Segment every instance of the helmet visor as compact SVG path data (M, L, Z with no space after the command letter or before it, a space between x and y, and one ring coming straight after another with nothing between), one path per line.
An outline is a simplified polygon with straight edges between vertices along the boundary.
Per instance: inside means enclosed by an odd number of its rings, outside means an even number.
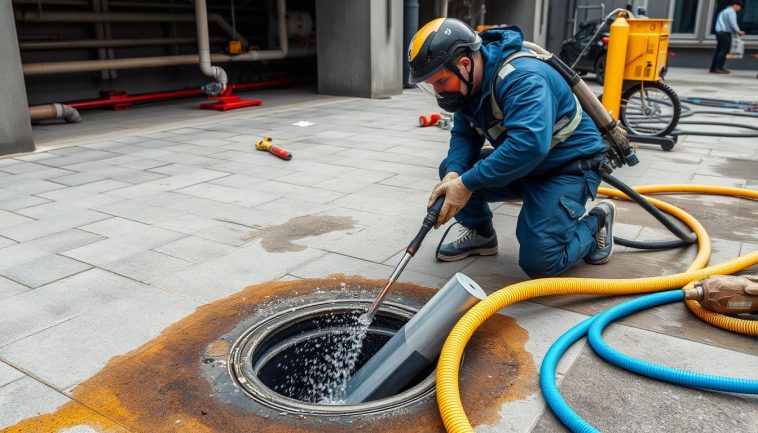
M434 89L434 86L426 82L420 82L415 85L425 93L435 98L439 97L438 96Z

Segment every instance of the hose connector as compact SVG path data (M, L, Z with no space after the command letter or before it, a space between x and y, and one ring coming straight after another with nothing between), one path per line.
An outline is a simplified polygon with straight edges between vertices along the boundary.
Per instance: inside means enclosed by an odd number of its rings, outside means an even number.
M685 299L698 301L704 307L709 310L724 314L738 314L758 312L758 276L714 275L699 281L691 288L684 288Z

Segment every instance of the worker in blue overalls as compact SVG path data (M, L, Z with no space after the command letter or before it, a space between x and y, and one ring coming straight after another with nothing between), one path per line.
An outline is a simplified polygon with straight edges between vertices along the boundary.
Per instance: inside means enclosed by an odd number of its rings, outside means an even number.
M462 225L458 238L440 246L436 257L443 261L457 261L472 255L492 255L497 253L498 244L488 203L510 200L524 201L515 230L520 245L519 266L531 277L560 274L581 259L593 264L608 262L613 250L612 229L616 209L611 201L602 201L586 214L585 204L590 197L594 199L600 182L598 167L605 149L597 129L559 73L523 48L523 33L516 27L491 29L478 34L460 20L440 17L421 28L410 43L408 54L410 69L409 81L433 94L442 109L455 113L448 154L439 167L441 181L434 189L429 200L430 206L441 194L446 197L436 225L436 229L454 217ZM486 139L494 149L482 147Z

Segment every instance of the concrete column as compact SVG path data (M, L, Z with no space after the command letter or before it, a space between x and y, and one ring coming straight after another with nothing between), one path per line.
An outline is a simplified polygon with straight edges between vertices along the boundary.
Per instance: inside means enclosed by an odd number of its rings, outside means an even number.
M33 140L24 80L12 8L11 0L0 0L0 53L0 104L0 155L31 151L35 149Z
M402 93L402 60L404 52L402 45L403 21L403 0L317 0L316 5L318 81L319 93L332 95L383 98Z

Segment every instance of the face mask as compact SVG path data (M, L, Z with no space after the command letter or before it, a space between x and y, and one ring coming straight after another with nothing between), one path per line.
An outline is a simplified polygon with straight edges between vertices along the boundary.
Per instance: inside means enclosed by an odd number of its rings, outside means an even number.
M436 100L439 107L448 112L457 112L463 109L467 104L467 97L458 92L444 92L437 95Z
M464 79L456 67L451 69L459 78L461 81L465 81L467 84L467 96L459 92L443 92L436 95L437 105L444 110L450 112L458 112L465 108L471 100L471 90L473 83L473 66L474 68L473 58L471 58L471 67L468 79Z

